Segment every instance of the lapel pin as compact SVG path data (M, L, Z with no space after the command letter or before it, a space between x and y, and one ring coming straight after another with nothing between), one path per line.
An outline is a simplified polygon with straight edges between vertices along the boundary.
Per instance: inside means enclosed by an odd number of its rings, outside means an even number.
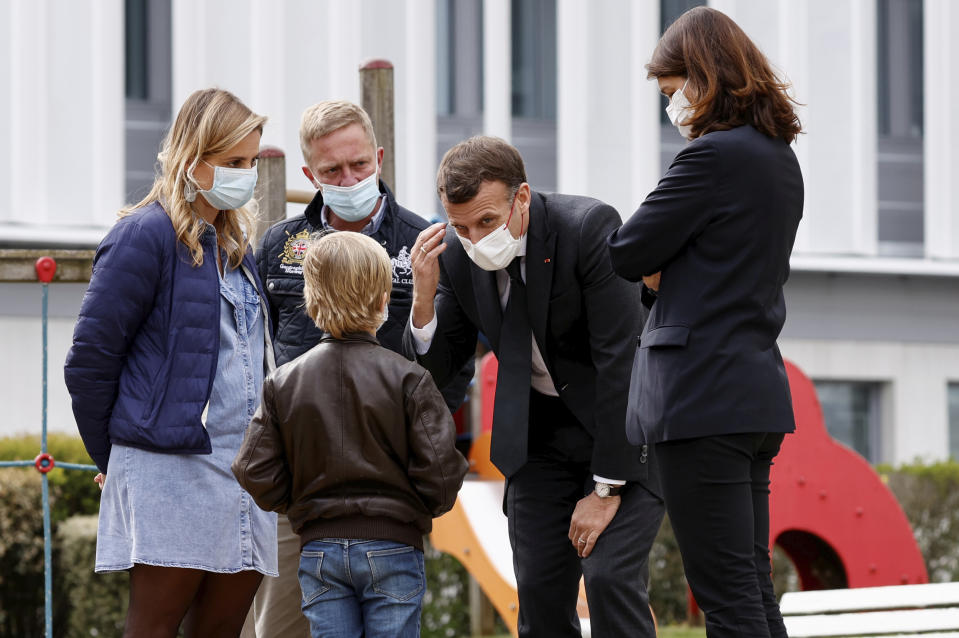
M546 258L545 260L544 258L544 263L550 263L550 258Z

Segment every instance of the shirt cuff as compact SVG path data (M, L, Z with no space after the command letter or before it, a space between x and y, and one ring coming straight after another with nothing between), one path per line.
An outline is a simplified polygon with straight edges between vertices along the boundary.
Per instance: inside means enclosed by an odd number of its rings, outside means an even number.
M411 332L414 338L414 345L417 355L425 355L428 351L431 345L437 327L438 321L436 314L434 312L434 316L431 321L421 328L416 328L412 323L412 314L410 320L410 324Z
M611 485L625 485L626 481L622 480L618 480L605 478L601 476L594 474L593 477L594 481L600 483L605 483Z

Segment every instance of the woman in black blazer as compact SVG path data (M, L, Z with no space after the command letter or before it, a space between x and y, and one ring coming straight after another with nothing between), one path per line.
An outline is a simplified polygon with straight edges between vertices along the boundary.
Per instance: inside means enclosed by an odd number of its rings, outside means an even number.
M776 342L785 319L783 287L789 272L789 258L803 206L803 178L790 144L802 130L785 83L777 78L764 55L731 19L715 10L699 6L682 15L663 35L646 69L670 102L667 113L690 143L678 154L657 187L608 242L614 270L629 281L644 280L644 301L651 309L637 352L633 370L627 428L630 442L656 444L667 509L683 558L687 579L705 618L708 637L786 636L770 576L769 531L769 471L785 434L795 429L787 377Z

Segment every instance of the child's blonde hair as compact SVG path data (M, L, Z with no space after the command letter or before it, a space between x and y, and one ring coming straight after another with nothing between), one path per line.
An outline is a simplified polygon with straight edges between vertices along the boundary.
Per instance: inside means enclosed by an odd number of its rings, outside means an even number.
M389 294L392 286L392 263L386 250L376 240L360 233L342 231L328 233L312 239L303 261L304 293L307 312L318 327L336 338L342 338L343 334L360 332L375 333L381 324L384 293Z

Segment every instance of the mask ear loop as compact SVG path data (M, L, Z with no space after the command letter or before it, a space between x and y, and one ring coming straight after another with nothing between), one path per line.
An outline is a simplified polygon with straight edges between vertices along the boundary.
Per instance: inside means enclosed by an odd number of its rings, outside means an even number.
M517 192L513 194L510 212L504 226L508 230L508 225L511 219L512 213L513 213L516 201L516 195L519 193L517 188ZM520 238L524 234L523 232L522 223L521 225L521 229Z
M198 190L198 186L193 176L193 172L199 160L195 160L187 169L185 173L184 197L187 202L192 203L196 200Z

